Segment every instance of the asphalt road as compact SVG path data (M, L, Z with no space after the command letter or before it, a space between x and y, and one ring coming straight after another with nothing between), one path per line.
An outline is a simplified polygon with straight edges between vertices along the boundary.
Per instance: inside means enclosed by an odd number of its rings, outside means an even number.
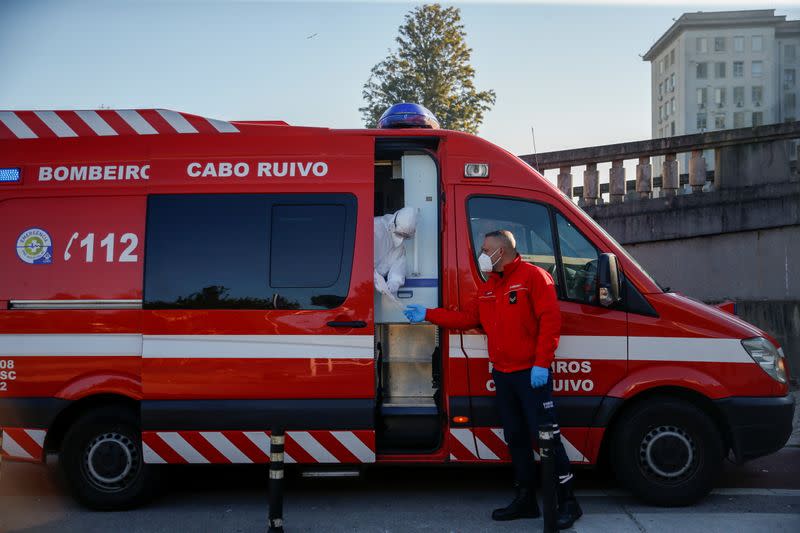
M541 531L541 519L499 524L489 519L491 508L504 504L509 497L509 468L373 467L360 478L312 479L290 476L287 487L285 519L287 531L357 531L390 532L436 531L480 532ZM267 510L267 469L259 467L170 467L161 495L144 508L127 512L99 513L82 510L67 494L53 461L47 467L4 462L0 482L0 532L98 532L121 531L148 532L265 532ZM605 476L591 471L579 472L579 497L586 515L575 525L574 531L611 533L638 532L793 532L800 532L800 447L790 446L771 456L740 466L727 464L718 488L707 499L690 508L666 509L643 505Z
M372 467L359 478L313 479L299 477L297 470L287 478L285 509L286 531L341 532L497 532L542 531L541 519L494 524L489 517L492 508L505 504L511 498L509 467ZM78 506L68 495L53 459L46 466L3 462L0 480L0 532L199 532L266 532L267 502L267 468L242 466L168 467L160 494L149 505L134 511L110 513L90 512ZM600 471L578 470L578 495L585 514L572 530L580 532L621 533L671 533L800 532L800 411L795 419L795 433L784 450L741 466L726 463L716 489L709 497L693 507L665 509L644 505Z

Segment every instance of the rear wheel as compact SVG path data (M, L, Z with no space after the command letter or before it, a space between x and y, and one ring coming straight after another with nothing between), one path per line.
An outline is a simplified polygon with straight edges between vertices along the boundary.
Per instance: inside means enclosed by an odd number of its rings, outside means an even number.
M65 435L60 454L60 465L76 499L85 506L100 510L126 509L136 506L152 495L156 485L156 472L154 466L144 464L142 453L141 435L137 418L131 410L119 407L105 407L88 412L76 421Z
M724 451L723 441L715 422L705 412L688 402L674 398L656 397L633 407L622 415L614 427L611 452L614 470L618 478L635 494L650 503L663 506L680 506L695 503L710 492L721 467Z

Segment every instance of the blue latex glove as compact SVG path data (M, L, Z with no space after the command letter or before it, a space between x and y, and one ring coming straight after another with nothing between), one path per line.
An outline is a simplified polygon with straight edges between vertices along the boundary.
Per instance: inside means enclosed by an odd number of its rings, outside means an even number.
M416 304L411 304L405 307L403 312L407 319L412 323L416 323L424 321L425 319L427 309L424 306Z
M549 376L550 372L548 368L533 366L531 374L531 384L532 388L538 388L543 386L547 383Z

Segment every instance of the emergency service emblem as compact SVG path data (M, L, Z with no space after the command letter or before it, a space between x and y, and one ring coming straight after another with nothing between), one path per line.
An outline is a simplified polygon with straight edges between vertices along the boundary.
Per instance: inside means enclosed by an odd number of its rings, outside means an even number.
M45 230L38 228L30 228L22 233L19 237L16 244L16 250L20 259L26 263L31 264L48 264L52 263L53 253L52 241L50 236Z

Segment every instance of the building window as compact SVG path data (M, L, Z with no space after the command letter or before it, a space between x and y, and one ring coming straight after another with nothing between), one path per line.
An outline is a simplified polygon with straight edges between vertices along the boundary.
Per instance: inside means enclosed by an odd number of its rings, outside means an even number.
M787 62L794 62L796 58L796 46L793 44L784 44L784 60Z
M715 78L724 79L726 76L726 62L715 62L714 64Z
M725 45L725 37L715 37L714 40L714 51L717 52L724 52L726 48Z
M752 100L753 105L757 107L761 105L763 98L763 86L753 86L751 94Z
M674 92L675 88L675 75L674 73L670 75L669 80L669 92Z
M744 86L738 87L733 87L733 102L736 107L743 107L745 99L744 92Z
M708 73L708 64L705 62L699 62L696 66L696 79L707 79Z
M751 73L752 77L762 77L763 73L763 62L761 61L753 61L751 65Z
M784 96L784 105L787 113L791 112L793 113L796 106L796 93L786 93Z
M670 50L669 59L670 66L674 65L675 61L675 49Z
M760 35L756 35L751 37L751 52L763 52L763 37Z
M697 126L696 126L698 130L703 130L707 128L707 114L705 113L698 113L697 116Z
M726 88L715 88L715 102L716 106L721 108L725 105L726 95Z
M697 104L700 109L705 109L707 102L707 88L698 88L697 91Z
M658 84L658 96L660 100L663 96L664 83L662 82Z
M658 106L658 113L659 123L661 123L664 117L663 116L663 106Z
M696 51L699 53L707 53L708 49L707 42L707 38L703 37L698 37L696 40Z
M795 69L784 69L784 89L789 89L795 87L795 77L796 73Z
M670 134L671 136L675 136L676 132L675 123L673 120L670 125Z
M343 304L349 291L355 241L356 217L356 198L348 194L197 194L193 195L151 195L148 201L144 293L144 308L149 309L331 309Z
M659 73L662 74L665 72L666 68L666 57L663 57L659 63Z
M745 127L745 113L742 111L738 111L733 113L733 128L740 128Z
M763 112L753 112L752 115L752 126L759 126L763 124Z
M677 111L675 100L673 97L670 102L671 112L673 114L675 114Z
M744 62L740 61L734 61L733 64L733 77L736 78L740 78L744 76Z
M742 36L735 36L733 39L733 47L735 52L744 52L744 37Z
M718 114L716 115L715 116L715 129L724 129L726 128L725 121L725 114Z

